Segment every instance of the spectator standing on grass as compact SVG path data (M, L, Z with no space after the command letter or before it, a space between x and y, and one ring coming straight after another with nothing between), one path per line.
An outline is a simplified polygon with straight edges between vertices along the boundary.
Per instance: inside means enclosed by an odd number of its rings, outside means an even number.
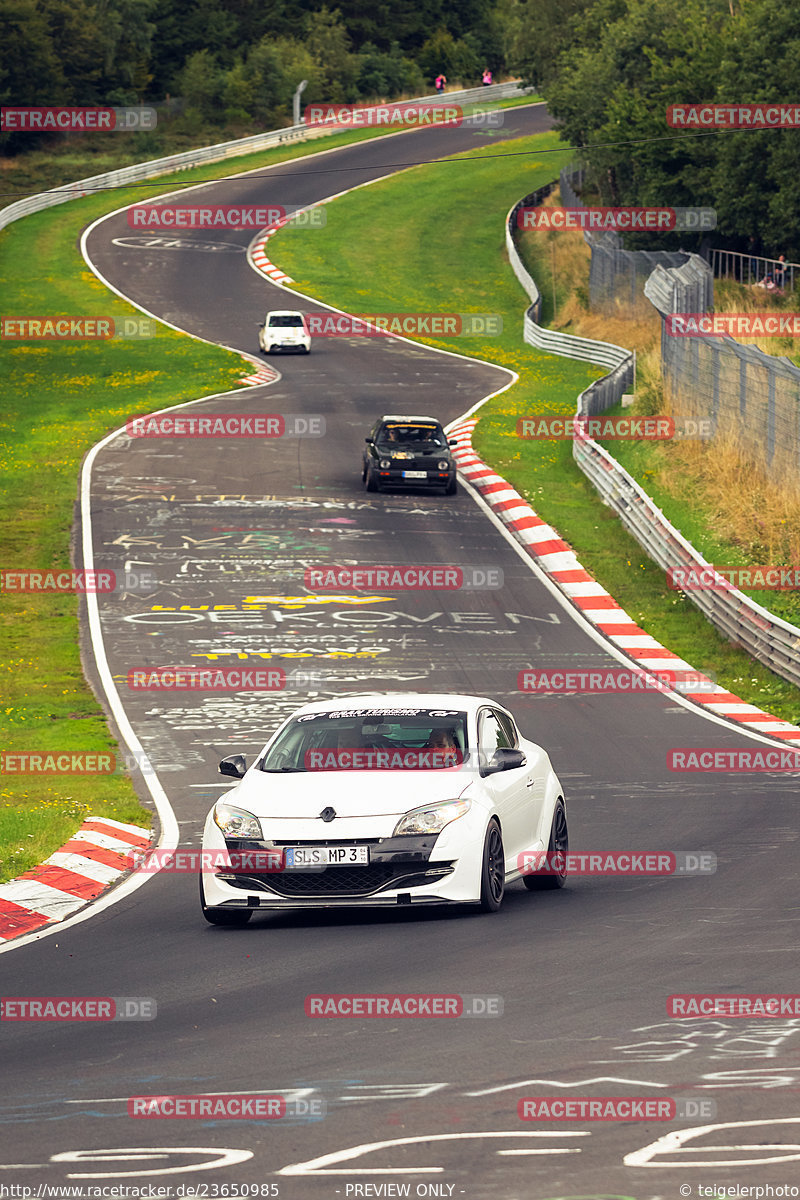
M441 72L435 79L435 89L438 94L443 94L445 86L447 82L446 76Z
M784 288L786 272L786 259L784 254L781 254L776 265L773 269L772 276L775 285L780 289Z
M484 68L482 75L482 86L490 86L492 83L492 73L488 68Z

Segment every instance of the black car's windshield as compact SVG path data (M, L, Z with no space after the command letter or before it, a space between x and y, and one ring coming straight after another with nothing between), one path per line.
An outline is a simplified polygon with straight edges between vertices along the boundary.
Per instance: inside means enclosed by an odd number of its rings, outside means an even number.
M446 769L461 765L468 749L466 713L458 710L430 709L353 709L297 717L287 725L266 753L258 768L265 772L308 771L354 769Z
M277 314L269 317L268 323L270 327L301 327L304 321L300 315L290 314Z
M386 423L381 428L375 440L381 445L390 446L427 446L444 447L447 443L443 432L439 426L431 425Z

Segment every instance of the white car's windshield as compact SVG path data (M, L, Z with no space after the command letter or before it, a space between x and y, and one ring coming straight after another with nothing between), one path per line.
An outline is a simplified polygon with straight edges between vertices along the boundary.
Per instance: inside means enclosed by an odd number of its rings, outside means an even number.
M464 761L468 749L466 713L462 711L437 709L353 709L297 717L287 725L266 753L259 768L267 772L299 772L324 770L437 769L452 768Z
M303 323L303 319L300 315L290 314L280 314L270 316L268 323L270 327L302 327Z

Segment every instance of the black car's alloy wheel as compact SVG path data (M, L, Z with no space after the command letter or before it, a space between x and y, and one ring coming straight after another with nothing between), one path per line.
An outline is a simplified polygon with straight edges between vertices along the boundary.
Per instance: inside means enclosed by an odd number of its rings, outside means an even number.
M546 874L538 872L523 875L524 886L529 890L551 890L564 887L567 877L567 865L566 860L569 847L569 839L565 806L563 800L559 799L555 807L548 846L548 869L550 873Z

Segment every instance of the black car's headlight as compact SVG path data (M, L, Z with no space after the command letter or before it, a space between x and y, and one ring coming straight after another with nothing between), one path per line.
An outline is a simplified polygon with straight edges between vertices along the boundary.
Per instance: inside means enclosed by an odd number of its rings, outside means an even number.
M263 835L259 820L252 814L246 811L228 804L223 801L218 801L213 811L213 819L215 823L222 832L226 839L262 839Z
M450 465L448 461L444 460L440 460L438 464L438 470L443 471L448 470Z
M408 812L397 823L392 836L438 834L450 823L465 815L471 809L471 802L467 800L448 800Z
M378 462L381 469L390 469L391 465L391 460L386 459L382 459Z

